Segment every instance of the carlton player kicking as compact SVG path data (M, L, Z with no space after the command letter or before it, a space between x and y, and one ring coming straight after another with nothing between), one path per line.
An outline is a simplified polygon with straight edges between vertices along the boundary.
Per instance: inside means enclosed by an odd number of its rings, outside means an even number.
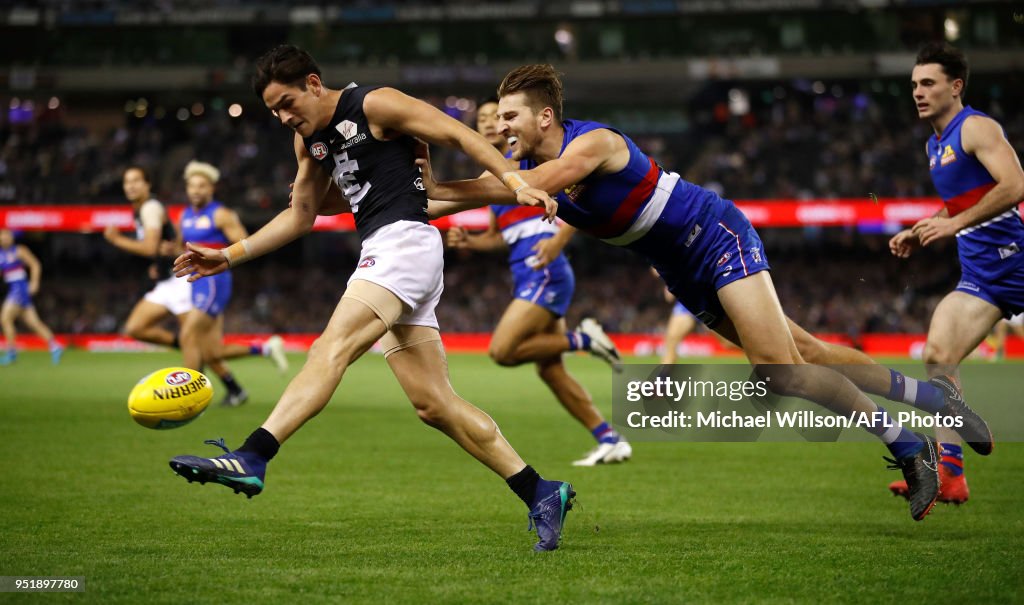
M348 367L382 337L386 360L422 421L444 432L472 456L502 477L529 508L530 523L540 534L535 550L556 550L574 490L567 482L546 481L519 457L487 414L458 396L451 387L435 312L442 290L443 249L439 231L427 223L427 199L415 161L415 138L461 150L507 183L507 191L522 204L545 207L552 217L556 204L542 191L529 187L481 135L429 105L391 88L350 85L341 90L328 88L322 82L320 68L309 54L291 45L274 48L258 60L253 89L281 122L295 131L294 148L298 166L291 206L247 239L220 250L191 245L175 262L178 276L190 275L190 280L223 272L249 259L267 253L309 232L331 186L337 186L354 216L362 245L360 260L328 325L311 349L304 367L289 385L267 420L235 452L216 441L227 453L215 458L180 455L169 461L173 470L190 481L216 482L251 496L263 491L267 465L284 442L327 404Z

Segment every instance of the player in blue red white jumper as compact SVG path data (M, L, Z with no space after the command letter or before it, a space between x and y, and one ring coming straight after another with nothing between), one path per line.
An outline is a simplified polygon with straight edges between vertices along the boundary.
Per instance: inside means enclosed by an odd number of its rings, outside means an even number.
M490 207L490 227L482 233L470 233L462 227L454 226L448 231L447 240L451 247L483 251L507 250L513 281L513 300L506 309L492 335L489 354L496 363L509 367L531 362L536 364L538 374L569 413L589 431L598 443L584 457L572 463L576 466L592 466L629 460L633 447L606 422L587 391L567 370L562 360L562 353L580 350L589 351L615 368L622 367L618 352L600 324L594 318L584 318L575 331L568 331L565 318L575 287L575 280L572 268L562 251L576 229L545 221L543 209L525 206L494 205ZM507 156L507 140L496 131L497 98L480 103L477 113L477 130L496 148Z
M32 296L38 292L42 273L42 265L35 256L26 246L16 244L13 232L8 229L0 229L0 271L7 288L7 293L0 311L0 321L6 341L6 350L0 358L0 366L12 365L17 359L17 351L15 342L16 332L16 320L20 318L41 338L47 342L53 364L59 363L64 348L55 338L52 332L39 317L32 301Z
M957 376L959 365L985 338L998 321L1024 311L1024 226L1017 206L1024 198L1024 171L1001 126L995 120L963 103L970 70L963 53L946 43L933 43L920 50L912 74L911 84L919 118L927 120L935 131L925 146L931 178L945 205L938 213L895 235L890 242L891 253L905 259L916 249L955 236L962 275L958 285L937 305L930 323L924 358L928 374ZM939 501L960 504L970 496L963 470L961 433L939 427L935 433L941 449ZM895 494L906 495L908 487L902 482L896 482L889 487Z
M911 517L920 521L932 508L938 495L937 451L933 438L905 430L843 375L828 367L805 362L776 295L761 242L749 221L732 203L661 168L620 131L600 123L561 119L561 82L551 65L522 66L508 74L499 89L499 130L509 139L513 159L520 162L519 176L527 183L557 196L559 217L574 226L611 244L627 247L643 256L659 273L674 296L708 326L741 347L756 370L774 392L812 400L839 414L873 419L867 430L882 440L894 457L893 468L899 468L909 483ZM435 183L426 160L421 160L429 195L434 202L433 216L509 199L498 180L491 177L453 183ZM938 401L915 402L919 407L965 418L964 436L983 453L992 449L991 435L986 424L959 399L939 396ZM889 369L867 365L857 370L878 374L887 385Z
M274 335L264 342L248 346L240 344L226 346L222 344L224 315L232 294L232 273L226 272L196 280L192 285L192 307L182 322L180 337L184 367L201 368L208 363L229 390L221 404L232 408L247 401L248 394L238 383L225 363L225 359L249 355L268 356L282 372L287 370L287 360L284 354L282 338ZM214 198L215 187L220 177L219 169L208 163L194 161L187 163L184 173L189 204L180 218L179 232L181 240L212 248L222 248L245 238L248 234L236 213Z

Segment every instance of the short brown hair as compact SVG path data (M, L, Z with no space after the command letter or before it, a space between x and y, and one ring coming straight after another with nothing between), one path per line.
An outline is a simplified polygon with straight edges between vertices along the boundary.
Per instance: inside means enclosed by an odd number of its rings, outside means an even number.
M951 81L958 79L963 80L963 87L961 91L961 98L965 95L969 76L969 66L964 54L958 49L945 42L934 42L926 45L919 52L914 65L939 64L944 73Z
M125 167L122 173L122 178L129 172L134 170L139 172L142 178L147 184L151 184L151 177L148 170L144 167L140 165L136 164L131 164Z
M320 68L309 53L293 45L280 45L271 49L258 59L256 63L256 71L252 79L253 91L262 99L264 90L272 81L291 86L296 86L302 90L306 89L306 77L311 74L322 75Z
M508 73L498 87L498 96L502 97L519 92L525 93L529 100L531 108L537 113L547 107L551 107L556 121L562 123L562 84L560 80L560 75L551 64L536 64L521 66Z

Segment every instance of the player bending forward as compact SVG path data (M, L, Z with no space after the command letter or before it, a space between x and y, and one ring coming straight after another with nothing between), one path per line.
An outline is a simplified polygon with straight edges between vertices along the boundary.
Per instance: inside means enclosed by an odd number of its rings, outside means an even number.
M310 350L305 365L289 385L267 420L234 452L215 440L227 453L214 459L186 455L173 458L169 465L185 479L220 483L251 496L263 491L267 464L286 440L327 404L348 366L382 338L386 360L422 421L444 432L471 455L503 478L529 509L529 520L538 533L537 551L557 549L574 490L567 482L547 481L523 461L503 437L493 419L452 391L434 310L442 291L443 248L440 233L427 223L427 199L415 161L415 136L427 142L462 150L492 173L507 180L511 202L547 207L551 216L556 205L545 193L526 185L515 173L507 173L507 162L482 136L433 107L391 88L350 85L341 90L326 88L314 58L294 46L278 46L259 59L253 83L255 91L281 123L295 130L294 149L298 165L291 206L247 239L220 250L191 245L176 261L177 274L193 280L222 272L245 261L267 253L309 232L332 182L342 192L354 216L362 243L361 258L327 326Z

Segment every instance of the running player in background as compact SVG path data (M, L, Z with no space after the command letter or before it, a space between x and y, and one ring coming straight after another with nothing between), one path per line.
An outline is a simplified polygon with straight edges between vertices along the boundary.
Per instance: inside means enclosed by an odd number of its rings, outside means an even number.
M959 364L977 347L999 320L1024 311L1024 226L1017 206L1024 198L1024 171L1001 126L995 120L963 103L969 75L967 60L959 50L945 43L931 43L919 52L910 80L919 118L928 121L935 132L926 143L931 178L945 206L932 218L924 219L893 237L889 245L894 256L908 258L916 249L955 236L962 275L957 287L935 307L923 356L929 376L959 376ZM961 435L942 427L935 431L941 448L939 500L959 504L970 496L964 474ZM889 486L895 494L906 495L907 486L900 481Z
M55 338L52 332L39 317L32 302L32 296L38 293L42 272L42 265L35 256L26 246L16 244L13 232L8 229L0 229L0 269L7 287L7 293L0 311L0 321L6 341L6 350L0 358L0 366L12 365L16 360L17 355L16 342L16 320L20 318L33 331L41 338L47 342L53 364L58 364L65 348Z
M251 355L268 356L282 372L287 371L287 360L284 354L282 339L278 336L273 336L263 343L255 343L249 346L239 344L226 347L222 344L224 315L232 294L232 273L226 272L196 280L192 285L192 309L186 316L181 328L181 341L184 367L201 369L206 362L219 377L228 391L221 405L232 407L243 404L248 398L248 394L238 383L224 362L227 358ZM211 164L193 161L185 167L184 176L189 205L182 214L179 231L182 240L211 248L221 248L244 239L248 234L235 212L214 199L214 191L220 176L219 170Z
M172 272L173 257L161 256L161 243L176 243L177 234L164 206L151 195L151 182L148 173L141 166L129 166L123 173L123 189L125 196L132 206L135 223L136 237L132 238L121 234L116 226L109 225L103 233L106 240L122 251L151 260L148 277L156 284L133 308L124 326L125 334L137 340L173 348L180 348L178 336L161 325L169 315L175 317L181 326L191 307L191 285L184 280L175 279Z
M845 417L855 413L872 420L867 430L881 440L894 456L892 468L900 469L909 485L911 517L920 521L932 508L938 495L937 452L933 438L903 429L845 376L827 367L811 364L801 355L799 342L778 301L760 240L747 218L732 203L661 168L621 132L599 123L561 119L562 85L551 65L521 66L506 76L499 90L499 132L507 136L524 182L557 195L559 216L568 223L608 242L638 251L657 270L674 296L710 327L741 347L758 373L777 394L796 396L816 402ZM424 178L431 200L450 200L431 204L432 217L484 204L510 200L499 181L491 177L454 183L436 183L429 171L429 158L423 158ZM957 395L947 397L935 384L924 390L939 397L913 403L926 411L962 417L967 440L983 454L992 450L992 438L987 426ZM852 369L887 387L895 375L881 366L865 365Z
M561 227L545 221L543 208L523 206L490 206L490 227L480 234L471 234L461 227L452 227L447 234L448 245L456 248L483 251L507 250L513 279L513 299L504 312L492 335L488 354L499 365L510 367L532 362L536 364L538 374L567 411L591 433L598 444L582 458L573 462L576 467L627 461L632 455L632 447L606 422L587 391L567 370L562 360L562 353L580 350L589 351L617 369L622 365L617 350L598 322L591 318L584 319L575 331L568 331L565 316L576 285L572 268L562 251L575 230L567 225ZM477 130L504 155L508 152L506 138L496 134L497 98L481 102L477 115Z
M509 169L507 161L478 133L427 104L391 88L350 85L340 90L324 86L320 69L310 54L287 44L271 50L258 60L253 89L276 117L295 132L293 145L298 167L290 206L251 236L221 250L188 244L188 250L177 259L178 275L195 279L220 273L309 233L331 187L337 187L353 214L362 246L360 260L328 325L309 351L304 367L292 381L267 419L237 450L231 451L219 440L225 454L213 459L184 455L170 460L171 469L190 481L218 482L251 497L262 492L268 463L286 440L326 405L349 367L382 338L386 361L423 422L444 432L472 456L500 476L529 509L530 525L538 531L536 550L556 550L574 492L567 482L546 481L513 450L490 417L453 392L434 310L443 289L443 247L440 233L427 223L427 200L415 158L416 138L462 151L493 174L504 177L515 202L546 206L552 219L556 205L544 192L531 188Z

